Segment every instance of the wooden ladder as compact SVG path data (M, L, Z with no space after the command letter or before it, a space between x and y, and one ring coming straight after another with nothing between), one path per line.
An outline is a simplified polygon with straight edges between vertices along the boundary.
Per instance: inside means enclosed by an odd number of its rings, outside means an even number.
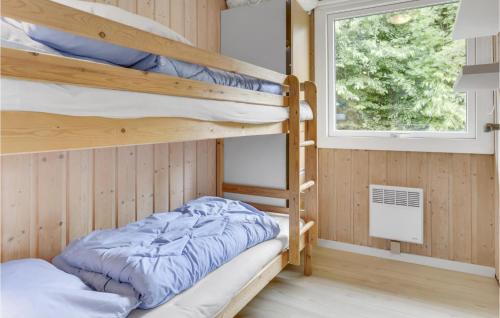
M225 192L285 199L288 203L286 207L282 207L248 202L259 210L289 214L289 263L293 265L301 265L300 251L304 249L304 274L311 275L311 256L312 247L317 239L318 192L317 187L318 165L317 142L317 118L316 85L312 82L305 82L301 85L296 76L289 75L285 83L289 88L288 94L289 106L289 118L286 129L288 133L288 184L286 189L281 189L223 183L223 177L224 166L224 144L222 139L217 140L217 195L222 197ZM305 128L304 141L301 142L300 100L301 92L303 91L305 100L311 107L313 119L304 122ZM300 157L301 148L305 149L305 182L301 184ZM306 222L304 226L300 228L301 218Z
M318 170L317 129L317 101L316 85L309 81L300 85L297 77L290 75L288 79L289 91L289 109L290 113L289 122L288 167L288 185L289 197L288 204L290 221L289 252L289 264L301 265L300 252L304 243L304 274L310 275L312 271L311 266L312 246L317 239L318 188L317 184ZM310 105L314 119L305 122L304 141L300 142L300 94L303 88L305 101ZM305 183L300 183L300 156L301 148L305 148ZM301 217L306 222L306 226L310 230L300 229ZM305 241L301 243L301 234L305 231Z

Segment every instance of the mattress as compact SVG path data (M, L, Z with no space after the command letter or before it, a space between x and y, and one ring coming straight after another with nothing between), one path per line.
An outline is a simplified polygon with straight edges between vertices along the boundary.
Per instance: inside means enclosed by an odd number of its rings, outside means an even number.
M188 290L178 295L166 303L156 308L148 310L135 310L128 316L135 318L162 318L166 317L173 318L179 317L202 318L216 316L231 300L238 292L242 288L268 264L268 263L288 247L288 234L289 224L287 215L274 213L269 213L279 223L281 231L279 235L275 239L269 240L249 249L211 273Z
M219 101L124 91L93 88L71 85L1 78L1 99L2 111L18 111L41 112L63 115L76 116L93 116L109 118L124 118L122 119L153 117L178 117L209 121L231 122L259 124L279 122L289 119L288 107L282 107L223 101ZM301 120L309 120L313 117L311 109L307 103L301 101Z

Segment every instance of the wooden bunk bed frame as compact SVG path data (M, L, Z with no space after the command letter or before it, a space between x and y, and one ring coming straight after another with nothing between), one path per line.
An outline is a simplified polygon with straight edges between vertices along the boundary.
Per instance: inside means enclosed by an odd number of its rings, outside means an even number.
M217 139L217 195L222 196L226 192L286 199L288 203L286 207L281 207L251 203L258 209L289 214L289 249L275 258L237 294L229 304L219 313L218 317L233 317L288 264L301 265L301 251L304 255L304 275L311 275L312 246L317 239L318 198L316 181L318 172L317 141L316 85L312 82L300 83L296 76L282 74L244 62L200 49L47 0L1 0L1 15L79 35L188 62L246 75L282 84L284 96L218 85L69 58L5 48L1 48L1 76L21 79L79 85L90 87L224 101L240 102L289 108L289 119L279 123L253 125L237 123L203 121L181 118L169 118L113 119L97 117L82 117L33 112L1 111L1 155L38 152L173 142L192 140ZM278 189L223 183L223 137L288 133L288 189ZM300 137L300 102L301 90L314 113L313 119L305 123L304 142ZM300 150L305 147L305 183L300 183ZM305 219L305 225L300 227L300 218Z

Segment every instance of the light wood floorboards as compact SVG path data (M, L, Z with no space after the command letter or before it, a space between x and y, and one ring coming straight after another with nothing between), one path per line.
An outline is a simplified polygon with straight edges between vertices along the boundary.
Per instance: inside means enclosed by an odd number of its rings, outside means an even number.
M291 317L370 318L375 317L405 318L458 317L462 318L491 317L499 317L498 306L499 293L496 281L492 278L487 278L427 267L326 249L316 246L313 261L313 276L305 278L299 268L288 267L276 278L240 313L237 317Z

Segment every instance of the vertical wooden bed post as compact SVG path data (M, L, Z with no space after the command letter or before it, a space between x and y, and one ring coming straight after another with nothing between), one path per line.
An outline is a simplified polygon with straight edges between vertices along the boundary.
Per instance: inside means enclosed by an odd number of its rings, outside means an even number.
M223 186L224 182L224 139L217 139L216 142L216 194L219 198L224 196Z
M313 114L313 119L306 122L305 133L305 140L304 145L307 145L305 151L305 180L312 180L316 183L304 193L304 203L305 213L304 217L306 222L314 221L314 226L306 233L306 241L304 253L304 273L307 277L312 274L312 247L316 242L318 238L318 186L317 182L318 178L318 160L317 137L317 95L315 83L309 81L304 83L304 93L306 102L309 104Z
M289 87L289 130L288 153L288 164L289 218L289 263L293 265L300 265L300 187L300 99L300 84L298 78L292 74L287 77L287 83Z
M313 119L306 122L305 133L305 140L309 142L305 150L305 180L312 180L316 182L304 195L305 213L304 217L307 222L314 221L315 223L310 232L310 236L313 243L316 243L318 236L318 187L317 183L318 177L318 159L317 136L317 97L316 86L314 82L308 81L304 83L305 100L309 105L313 115Z

